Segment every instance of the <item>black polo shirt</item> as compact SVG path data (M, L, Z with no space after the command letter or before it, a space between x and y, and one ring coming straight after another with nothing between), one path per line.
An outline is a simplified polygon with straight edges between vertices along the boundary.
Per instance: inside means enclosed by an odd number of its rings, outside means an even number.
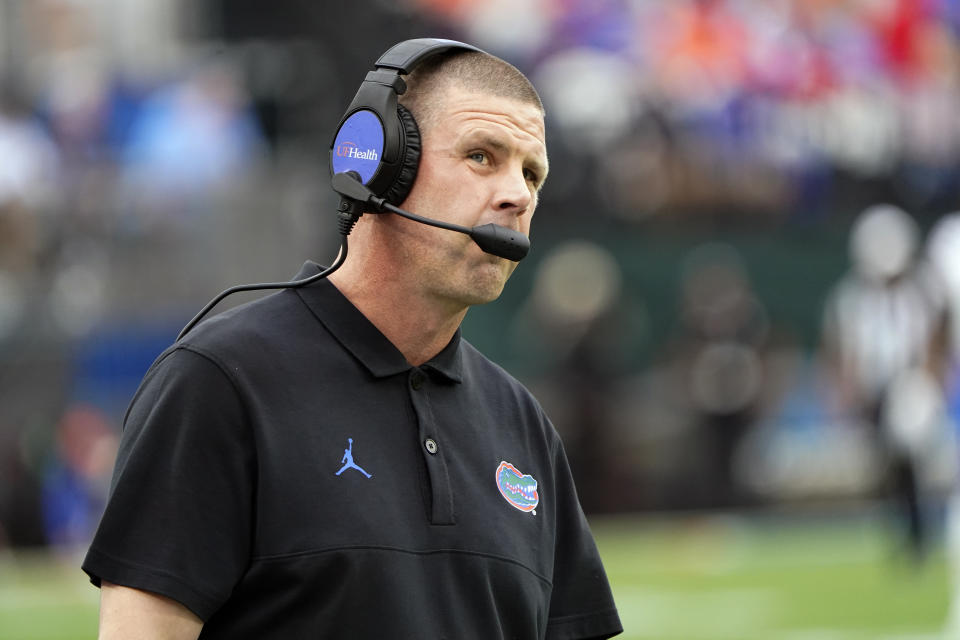
M606 638L621 630L606 576L578 501L560 439L530 392L458 336L430 362L415 368L329 281L304 288L286 290L211 318L162 354L148 372L128 411L107 509L82 567L97 585L102 580L163 594L186 605L205 621L201 638ZM299 277L315 273L318 267L308 262Z

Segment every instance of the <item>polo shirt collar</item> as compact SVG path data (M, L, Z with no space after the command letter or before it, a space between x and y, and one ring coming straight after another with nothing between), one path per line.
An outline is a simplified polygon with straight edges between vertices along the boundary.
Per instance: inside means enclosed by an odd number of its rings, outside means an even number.
M313 314L346 350L365 366L376 377L387 377L407 371L413 367L398 349L326 278L310 285L294 289ZM462 383L461 333L458 329L448 345L422 367L442 379L457 383ZM307 261L294 279L304 279L319 272L322 267L311 261Z

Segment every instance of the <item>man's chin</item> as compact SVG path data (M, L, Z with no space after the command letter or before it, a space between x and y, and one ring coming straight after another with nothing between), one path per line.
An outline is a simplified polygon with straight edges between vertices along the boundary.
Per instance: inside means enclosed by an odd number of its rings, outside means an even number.
M468 301L468 306L478 306L486 304L494 301L498 299L502 292L502 288L495 293L488 295L483 296L479 295L475 297L469 302Z
M478 262L474 262L463 272L457 277L451 280L438 273L438 280L446 280L448 285L437 291L447 300L466 307L485 304L498 299L505 287L507 281L514 270L515 264L500 258L489 259L485 256L480 258Z
M501 273L494 273L486 272L478 275L459 292L459 301L466 306L473 306L486 304L495 300L501 295L504 289L507 277Z
M473 302L469 303L472 305L480 305L495 301L500 297L505 287L505 278L496 283L492 282L487 286L479 286L474 291Z

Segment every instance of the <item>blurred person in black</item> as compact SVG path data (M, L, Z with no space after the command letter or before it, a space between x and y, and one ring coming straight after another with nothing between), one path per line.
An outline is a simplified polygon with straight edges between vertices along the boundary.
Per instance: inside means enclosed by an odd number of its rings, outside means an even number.
M358 221L344 266L328 280L282 292L218 315L185 334L151 366L127 413L109 504L83 566L101 590L101 638L339 637L362 638L606 638L622 631L605 573L577 497L560 440L540 406L526 389L461 338L459 326L469 307L497 299L516 263L482 251L471 239L391 215L365 215ZM525 76L504 61L459 43L420 40L402 43L384 55L361 89L382 93L384 85L402 96L397 117L406 137L406 175L393 183L387 198L430 218L469 226L489 222L526 235L548 169L541 101ZM379 154L349 137L332 146L333 156L373 160L380 171ZM336 140L356 118L386 118L372 109L350 110ZM400 57L401 46L416 53L394 68L379 63ZM318 265L307 262L299 277L320 273Z
M893 205L881 204L866 208L855 221L850 233L851 269L833 288L825 305L823 327L825 362L839 411L863 421L875 435L886 491L896 500L896 512L904 528L905 547L917 561L925 555L929 536L923 510L919 472L920 452L929 441L946 371L948 317L942 283L917 256L919 229L907 212Z
M695 478L684 479L684 499L702 507L730 507L744 504L749 497L739 488L735 466L736 453L745 433L759 419L775 379L767 369L765 360L770 344L770 323L766 309L755 294L743 259L734 247L720 243L708 243L696 247L685 256L680 285L680 312L676 332L668 346L670 370L675 377L673 387L679 395L681 410L689 413L695 433L685 451L689 468L697 469Z

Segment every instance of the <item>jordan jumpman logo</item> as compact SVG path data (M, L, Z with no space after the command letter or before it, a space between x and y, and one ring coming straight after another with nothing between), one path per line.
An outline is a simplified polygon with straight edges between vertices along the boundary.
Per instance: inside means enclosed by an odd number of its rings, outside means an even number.
M372 476L354 462L352 454L352 445L353 441L352 438L348 438L348 447L344 452L341 462L344 463L342 467L335 475L340 476L346 469L351 468L358 470L368 478Z

